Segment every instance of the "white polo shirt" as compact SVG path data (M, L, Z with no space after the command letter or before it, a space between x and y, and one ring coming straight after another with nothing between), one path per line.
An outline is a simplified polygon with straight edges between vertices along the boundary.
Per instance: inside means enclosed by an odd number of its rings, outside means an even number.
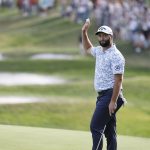
M113 88L114 84L114 75L117 74L124 74L125 59L124 58L120 51L117 49L115 45L112 46L112 47L104 51L103 51L101 46L96 47L92 47L91 50L91 54L96 58L95 71L94 86L96 91L98 92L102 90L107 90L105 89Z

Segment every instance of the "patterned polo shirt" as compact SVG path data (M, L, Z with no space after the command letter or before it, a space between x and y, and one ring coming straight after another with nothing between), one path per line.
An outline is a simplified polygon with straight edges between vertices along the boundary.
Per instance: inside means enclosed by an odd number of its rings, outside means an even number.
M102 90L107 90L105 89L113 88L114 84L114 75L117 74L124 74L125 59L124 58L120 51L117 49L115 45L114 45L108 49L104 51L103 51L101 46L96 47L92 47L91 49L91 53L96 59L95 67L95 71L94 86L96 91L98 92Z

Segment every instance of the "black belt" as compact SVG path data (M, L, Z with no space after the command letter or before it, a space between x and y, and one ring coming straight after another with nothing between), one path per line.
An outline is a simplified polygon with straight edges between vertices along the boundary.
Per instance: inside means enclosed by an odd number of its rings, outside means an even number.
M98 91L98 95L101 95L105 93L110 90L112 90L112 88L104 90L103 90L99 92Z

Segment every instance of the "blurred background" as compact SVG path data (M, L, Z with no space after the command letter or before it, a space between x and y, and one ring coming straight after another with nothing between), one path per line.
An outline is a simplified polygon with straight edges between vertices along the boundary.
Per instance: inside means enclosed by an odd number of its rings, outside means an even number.
M86 18L91 18L91 26L89 30L89 36L94 45L98 45L95 33L98 27L102 25L108 25L113 29L115 42L118 48L126 58L126 69L123 86L124 88L124 95L129 103L118 113L118 134L150 138L150 85L150 4L150 0L71 0L0 0L0 91L0 125L17 125L50 128L70 129L75 130L89 131L89 125L92 113L95 106L95 99L97 95L93 87L94 69L94 60L91 56L86 56L82 47L81 30L83 24Z

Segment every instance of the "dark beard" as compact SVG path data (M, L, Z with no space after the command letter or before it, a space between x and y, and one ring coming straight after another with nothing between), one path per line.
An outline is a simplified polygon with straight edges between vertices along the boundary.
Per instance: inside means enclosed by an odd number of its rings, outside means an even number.
M103 47L108 47L112 44L110 44L110 39L107 40L103 42L101 41L99 41L99 44Z

